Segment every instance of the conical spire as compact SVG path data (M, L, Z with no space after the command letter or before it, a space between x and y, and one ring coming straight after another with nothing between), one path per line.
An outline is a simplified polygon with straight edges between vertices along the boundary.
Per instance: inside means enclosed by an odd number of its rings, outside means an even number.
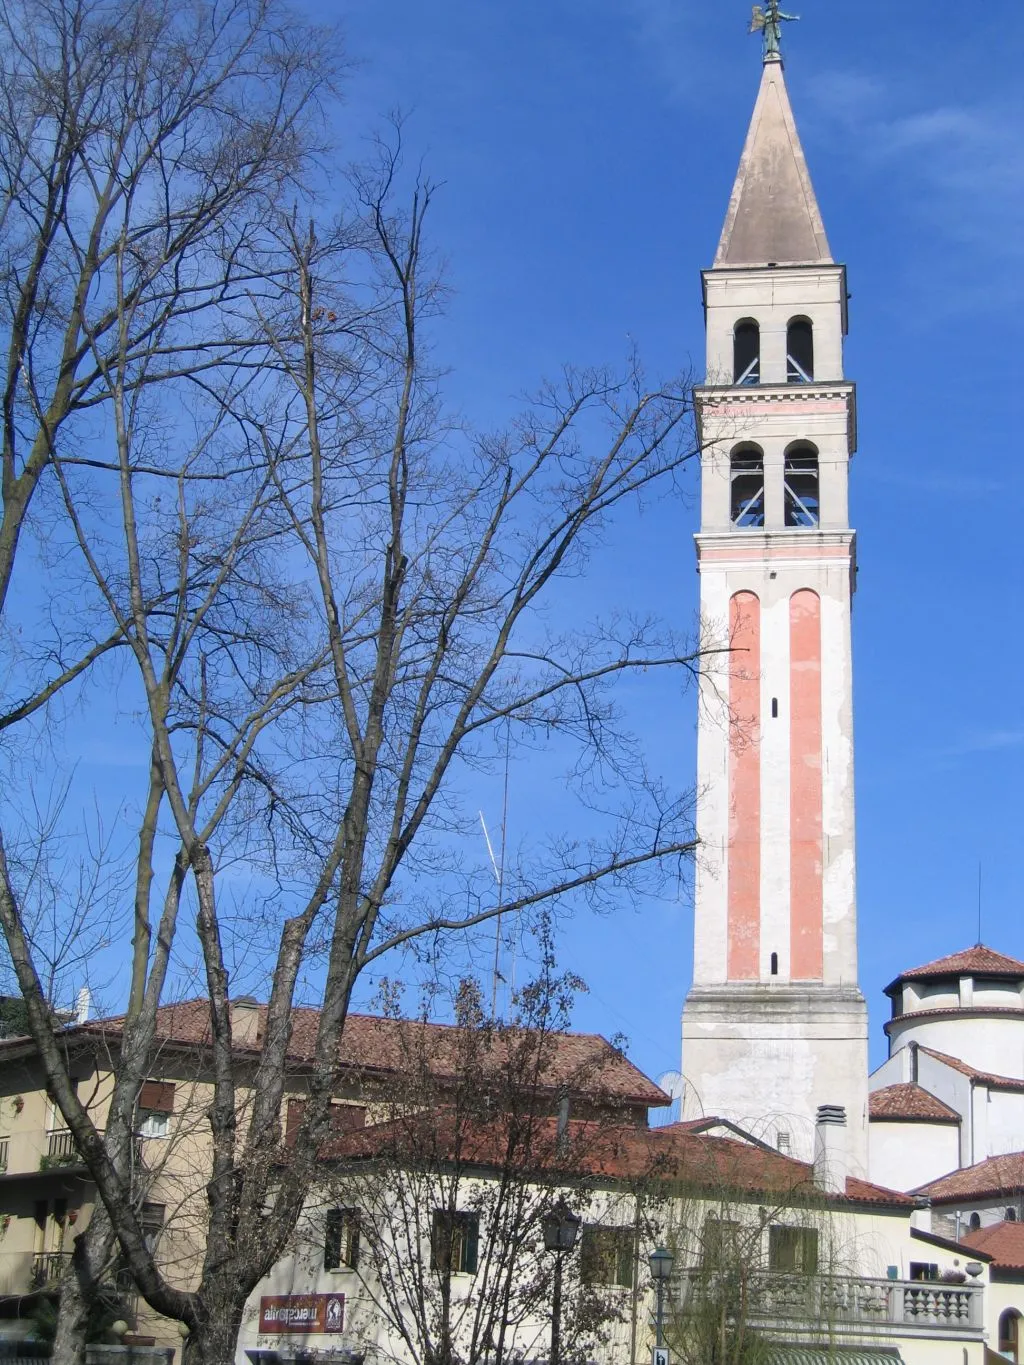
M780 59L769 57L764 65L762 81L715 260L715 267L832 263L827 238L795 124Z

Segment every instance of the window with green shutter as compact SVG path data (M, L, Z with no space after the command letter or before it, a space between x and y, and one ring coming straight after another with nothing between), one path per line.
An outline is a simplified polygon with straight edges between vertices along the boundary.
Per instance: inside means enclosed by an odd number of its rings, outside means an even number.
M634 1231L632 1227L625 1227L598 1225L585 1225L582 1231L580 1249L580 1273L584 1283L612 1285L632 1288L634 1282Z
M479 1214L460 1211L435 1210L433 1218L431 1241L431 1269L456 1273L475 1274L478 1266L479 1226Z

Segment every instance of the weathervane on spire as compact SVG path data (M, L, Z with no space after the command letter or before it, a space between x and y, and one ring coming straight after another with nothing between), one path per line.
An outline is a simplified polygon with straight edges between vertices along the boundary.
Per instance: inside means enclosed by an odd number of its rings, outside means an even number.
M750 33L763 32L765 62L773 58L781 59L781 46L782 22L797 21L801 17L782 12L779 7L779 0L768 0L767 6L754 5Z

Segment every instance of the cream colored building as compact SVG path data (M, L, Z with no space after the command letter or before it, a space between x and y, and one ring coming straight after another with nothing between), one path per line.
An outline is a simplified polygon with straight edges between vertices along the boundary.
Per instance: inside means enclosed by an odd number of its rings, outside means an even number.
M47 1089L33 1043L27 1038L0 1039L0 1337L24 1338L35 1299L55 1294L75 1237L88 1226L96 1190ZM135 1189L160 1268L171 1282L189 1289L203 1257L209 1153L208 1005L196 999L160 1010L151 1072L140 1093L137 1112ZM437 1067L439 1090L452 1063L452 1028L351 1014L345 1027L333 1122L338 1133L361 1128L381 1114L388 1095L405 1083L410 1057L426 1046ZM567 1096L579 1113L630 1126L646 1124L650 1107L668 1106L669 1098L602 1037L586 1034L554 1034L540 1090L541 1102L553 1111ZM111 1061L116 1057L122 1021L117 1018L66 1027L61 1035L78 1095L101 1131L110 1095ZM312 1062L316 1012L301 1008L294 1012L288 1089L281 1113L282 1141L298 1119ZM119 1292L132 1340L180 1348L178 1325L153 1314L115 1262L109 1274L110 1288ZM232 1009L242 1135L247 1101L246 1078L258 1064L266 1010L252 1000L239 1000Z
M724 1227L743 1227L753 1235L743 1251L746 1283L743 1328L777 1345L780 1362L800 1347L802 1359L824 1361L855 1353L858 1360L926 1365L983 1365L989 1258L914 1226L924 1211L917 1200L849 1176L835 1181L822 1159L816 1168L779 1154L753 1139L684 1122L658 1128L604 1129L576 1150L573 1180L549 1188L549 1199L566 1198L584 1222L579 1245L565 1260L571 1274L598 1284L608 1296L610 1338L593 1352L600 1365L650 1361L654 1297L646 1259L657 1241L672 1247L675 1262L667 1296L665 1342L682 1344L688 1323L720 1266L710 1253ZM391 1237L374 1255L420 1261L424 1281L436 1281L427 1267L428 1249L401 1242L392 1226L371 1228L360 1206L360 1164L379 1153L378 1136L370 1129L347 1140L335 1157L334 1210L319 1197L311 1199L293 1254L283 1259L252 1295L243 1324L236 1365L292 1359L306 1349L337 1359L410 1360L415 1357L382 1302L376 1259L349 1240L340 1256L331 1218L340 1215L376 1240ZM484 1261L489 1205L480 1203L479 1186L504 1178L483 1154L462 1151L465 1170L457 1198L464 1217L477 1219L472 1264L461 1263L451 1278L451 1294L460 1306L459 1330L469 1332L481 1281L493 1282ZM503 1347L509 1359L546 1360L550 1342L550 1307L547 1301L519 1322ZM526 1278L545 1255L537 1236L521 1267ZM623 1255L588 1255L588 1236L601 1247L620 1246ZM334 1305L332 1331L325 1330L327 1305Z

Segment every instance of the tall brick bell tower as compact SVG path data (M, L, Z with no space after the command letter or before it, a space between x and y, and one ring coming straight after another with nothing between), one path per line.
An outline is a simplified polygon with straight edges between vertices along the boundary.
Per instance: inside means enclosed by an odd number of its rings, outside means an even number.
M696 539L706 643L732 648L709 665L701 686L698 749L698 829L702 845L696 881L694 980L683 1013L684 1118L715 1114L746 1124L792 1155L811 1158L818 1106L842 1106L849 1174L867 1169L867 1017L857 969L851 627L856 544L848 513L848 471L856 440L855 389L842 372L847 297L845 268L833 261L787 94L776 23L773 42L767 41L761 85L714 264L703 276L707 338L707 380L696 396L703 444L701 527Z

